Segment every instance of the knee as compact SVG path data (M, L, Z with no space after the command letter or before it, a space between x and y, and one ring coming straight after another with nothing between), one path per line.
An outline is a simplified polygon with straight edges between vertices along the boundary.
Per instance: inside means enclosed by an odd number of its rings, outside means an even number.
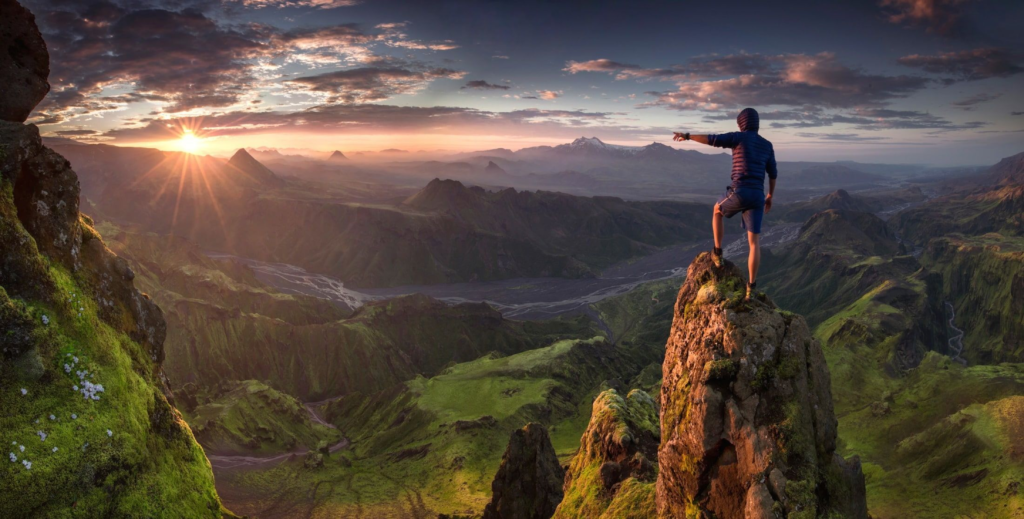
M714 206L713 213L714 216L723 216L723 214L718 203L717 202Z

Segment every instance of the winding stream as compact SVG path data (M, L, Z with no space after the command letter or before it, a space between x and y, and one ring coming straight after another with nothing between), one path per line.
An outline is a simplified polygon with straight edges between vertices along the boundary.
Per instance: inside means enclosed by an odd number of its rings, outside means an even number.
M966 367L967 363L961 356L963 349L963 341L964 331L955 325L955 309L950 301L945 301L945 305L948 310L950 315L948 323L951 330L953 330L954 335L948 339L948 343L950 351L955 353L950 356L953 360L960 363Z

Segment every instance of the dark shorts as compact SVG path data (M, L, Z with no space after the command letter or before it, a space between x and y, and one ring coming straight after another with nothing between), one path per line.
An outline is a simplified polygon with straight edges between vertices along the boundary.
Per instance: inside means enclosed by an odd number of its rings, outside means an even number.
M725 194L718 202L719 207L724 216L728 218L742 212L742 225L744 229L755 234L760 234L762 221L764 213L765 195L762 190L750 189L736 189L732 187L728 187Z

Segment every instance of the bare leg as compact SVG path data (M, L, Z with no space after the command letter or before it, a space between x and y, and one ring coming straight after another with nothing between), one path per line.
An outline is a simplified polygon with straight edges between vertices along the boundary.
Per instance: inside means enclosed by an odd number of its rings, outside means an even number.
M715 248L720 249L722 245L722 237L724 233L724 226L723 215L718 204L714 205L713 220L713 231Z
M748 231L748 236L749 254L748 261L749 279L752 284L756 282L756 278L760 262L760 248L759 243L760 239L760 235Z

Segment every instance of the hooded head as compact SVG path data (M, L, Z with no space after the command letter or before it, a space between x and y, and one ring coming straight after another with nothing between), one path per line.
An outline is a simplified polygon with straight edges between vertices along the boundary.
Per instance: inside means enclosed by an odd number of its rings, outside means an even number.
M759 116L757 111L752 108L744 108L737 117L737 121L740 131L759 131Z

